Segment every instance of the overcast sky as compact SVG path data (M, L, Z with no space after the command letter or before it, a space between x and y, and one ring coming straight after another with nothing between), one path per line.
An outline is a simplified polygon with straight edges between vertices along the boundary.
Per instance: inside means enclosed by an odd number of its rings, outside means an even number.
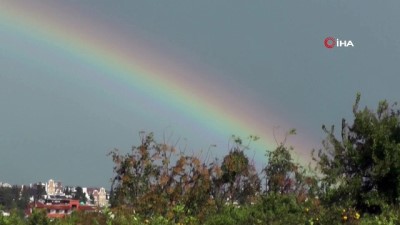
M298 139L308 148L319 148L323 135L321 124L339 124L342 117L351 118L351 107L357 91L362 93L362 104L375 108L379 100L399 101L400 21L400 2L396 0L389 1L323 1L319 0L301 1L236 1L232 0L170 1L119 1L97 0L79 1L75 0L57 4L52 1L42 1L32 10L32 14L41 12L53 16L57 15L65 21L75 20L83 24L96 24L104 31L113 32L113 37L120 36L125 40L131 40L140 39L159 56L172 57L172 62L181 63L203 75L205 80L215 80L214 87L233 91L231 96L239 96L260 111L273 112L270 119L285 128L293 127L298 130ZM157 116L164 112L150 116L134 107L128 98L105 98L106 94L99 94L102 89L90 84L77 82L82 74L93 74L97 71L73 56L66 57L60 49L47 45L0 21L0 181L19 184L55 179L71 185L102 186L109 187L112 174L112 161L106 154L115 147L127 152L131 146L139 144L138 131L154 131L159 138L165 132L184 145L194 146L192 150L207 149L210 144L218 144L223 150L230 134L213 139L213 134L201 136L189 127L197 125L179 123L177 118ZM323 46L324 39L329 36L353 42L354 47L328 49ZM15 8L25 6L24 1L16 1ZM174 108L162 107L166 114Z

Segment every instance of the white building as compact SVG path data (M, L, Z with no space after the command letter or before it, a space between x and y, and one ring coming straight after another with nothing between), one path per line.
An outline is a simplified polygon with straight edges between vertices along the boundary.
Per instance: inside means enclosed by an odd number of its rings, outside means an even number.
M64 195L63 191L62 184L61 182L56 182L52 179L50 179L46 184L45 188L48 196L60 195Z
M8 183L4 183L0 182L0 187L9 188L13 187L12 186L12 185Z

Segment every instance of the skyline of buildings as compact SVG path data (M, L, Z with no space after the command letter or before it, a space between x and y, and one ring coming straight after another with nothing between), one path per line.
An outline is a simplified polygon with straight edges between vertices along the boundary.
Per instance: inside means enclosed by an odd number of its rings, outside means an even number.
M0 182L0 187L3 188L17 189L17 195L16 200L26 199L27 203L25 213L28 217L32 213L34 208L45 209L49 218L61 218L72 213L74 210L83 211L93 211L109 206L109 192L103 187L66 186L64 186L61 182L50 179L46 182L38 182L27 185L15 185L4 182ZM4 196L0 196L0 200L4 198ZM2 204L1 200L0 204Z

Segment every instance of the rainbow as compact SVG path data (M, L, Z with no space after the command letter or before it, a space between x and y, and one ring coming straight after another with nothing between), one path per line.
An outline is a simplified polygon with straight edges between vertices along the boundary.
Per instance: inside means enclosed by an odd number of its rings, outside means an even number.
M126 40L104 29L98 29L99 25L91 24L73 16L67 21L59 19L56 15L49 15L51 9L31 3L24 5L9 1L0 5L0 26L20 34L25 38L35 40L56 49L61 54L65 54L77 59L101 72L102 84L106 92L112 92L111 83L124 86L138 94L149 97L159 102L164 107L172 107L198 124L202 128L223 136L227 138L233 133L242 136L256 135L262 138L251 146L257 152L257 157L265 155L265 149L272 150L276 145L272 135L273 126L278 124L265 123L265 118L261 119L254 114L255 109L238 100L229 97L228 91L222 92L221 88L213 89L209 87L213 85L207 81L201 80L202 73L196 72L165 57L160 57L154 49L136 40ZM128 43L132 47L127 49L119 43ZM239 102L234 106L231 102ZM158 96L164 96L160 100Z

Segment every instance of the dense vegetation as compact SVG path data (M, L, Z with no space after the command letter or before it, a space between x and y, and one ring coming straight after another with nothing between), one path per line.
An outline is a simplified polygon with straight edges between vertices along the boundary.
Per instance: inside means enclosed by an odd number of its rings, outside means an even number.
M63 220L48 221L44 212L36 211L28 219L22 219L15 210L10 217L0 217L0 225L17 224L100 224L115 225L138 224L206 224L210 225L229 224L361 224L400 224L400 110L385 101L380 102L376 111L366 108L359 110L360 95L357 96L353 109L354 120L350 123L343 119L340 134L336 135L333 125L330 129L324 126L322 130L328 134L321 150L312 153L315 168L304 167L292 159L291 153L294 149L286 144L286 139L279 143L275 150L266 152L266 167L261 171L257 171L246 153L252 141L256 141L257 137L251 136L245 145L241 138L233 137L234 146L221 161L187 154L179 151L173 146L157 142L151 133L141 135L141 144L127 154L120 154L117 149L109 153L115 165L111 191L111 207L96 213L75 213ZM295 134L295 130L291 130L287 136Z

